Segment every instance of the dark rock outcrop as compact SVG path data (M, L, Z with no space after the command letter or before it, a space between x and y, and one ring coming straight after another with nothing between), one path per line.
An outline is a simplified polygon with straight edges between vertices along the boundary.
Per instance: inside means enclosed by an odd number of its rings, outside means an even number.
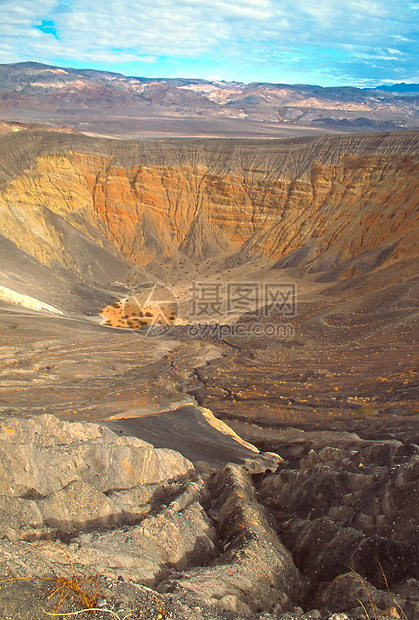
M310 578L312 593L321 582L329 582L350 568L360 574L377 588L384 588L387 582L391 587L408 578L419 579L419 523L417 513L419 483L419 448L413 444L405 444L395 441L359 441L348 447L323 447L316 451L311 449L295 468L289 470L284 463L279 472L266 478L260 485L261 497L278 519L278 530L284 543L291 550L297 566Z

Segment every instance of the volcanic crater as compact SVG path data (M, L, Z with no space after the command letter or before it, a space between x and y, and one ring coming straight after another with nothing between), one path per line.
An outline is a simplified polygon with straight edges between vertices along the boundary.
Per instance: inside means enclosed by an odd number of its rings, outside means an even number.
M284 140L200 139L129 141L29 130L0 136L0 300L2 483L0 494L1 567L0 618L43 618L42 579L66 575L69 556L76 574L101 574L99 602L112 612L154 619L157 607L173 618L379 618L417 618L419 613L419 437L417 332L418 214L418 131L305 137ZM59 611L79 610L71 595Z

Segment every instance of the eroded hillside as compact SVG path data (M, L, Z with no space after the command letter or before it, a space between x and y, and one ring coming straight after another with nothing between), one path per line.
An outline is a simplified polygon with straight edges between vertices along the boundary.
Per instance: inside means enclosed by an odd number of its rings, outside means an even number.
M406 132L285 141L175 141L129 142L89 139L85 137L28 132L23 135L9 135L1 137L1 165L0 218L3 236L44 265L59 264L93 278L91 263L119 259L145 266L154 262L188 256L195 262L227 256L240 256L241 261L253 256L266 256L279 261L278 266L302 266L313 271L339 270L338 277L351 276L399 261L411 261L415 246L415 225L418 215L418 132Z

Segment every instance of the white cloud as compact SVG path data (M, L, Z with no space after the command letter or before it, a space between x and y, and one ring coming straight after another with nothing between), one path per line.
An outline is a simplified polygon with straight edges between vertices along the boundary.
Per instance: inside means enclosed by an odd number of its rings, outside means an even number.
M418 5L407 0L340 0L339 4L331 0L254 0L143 0L138 3L126 0L1 0L2 22L0 26L0 52L3 63L29 59L50 62L58 58L71 65L71 61L117 64L139 61L152 63L155 57L167 56L176 59L217 57L218 61L241 63L249 68L254 63L260 67L261 62L273 65L285 62L296 64L301 57L301 70L313 66L318 55L319 68L324 61L322 49L335 50L338 61L324 67L324 74L339 71L339 60L349 63L351 58L359 63L359 72L363 62L368 63L372 57L383 60L399 57L407 62L406 71L414 65L414 55L410 48L414 35L414 11ZM57 38L50 32L37 29L43 22L53 24L57 32ZM376 48L384 51L381 55L374 52ZM219 74L218 66L213 72Z

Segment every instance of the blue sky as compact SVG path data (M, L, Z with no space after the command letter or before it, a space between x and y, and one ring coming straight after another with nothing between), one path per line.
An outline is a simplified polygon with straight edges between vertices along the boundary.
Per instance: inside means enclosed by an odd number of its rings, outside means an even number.
M418 31L419 1L391 0L132 0L0 0L0 64L30 60L62 66L92 68L120 72L126 75L153 77L192 77L250 82L257 81L316 84L334 86L346 85L367 86L397 82L419 82L418 55Z

